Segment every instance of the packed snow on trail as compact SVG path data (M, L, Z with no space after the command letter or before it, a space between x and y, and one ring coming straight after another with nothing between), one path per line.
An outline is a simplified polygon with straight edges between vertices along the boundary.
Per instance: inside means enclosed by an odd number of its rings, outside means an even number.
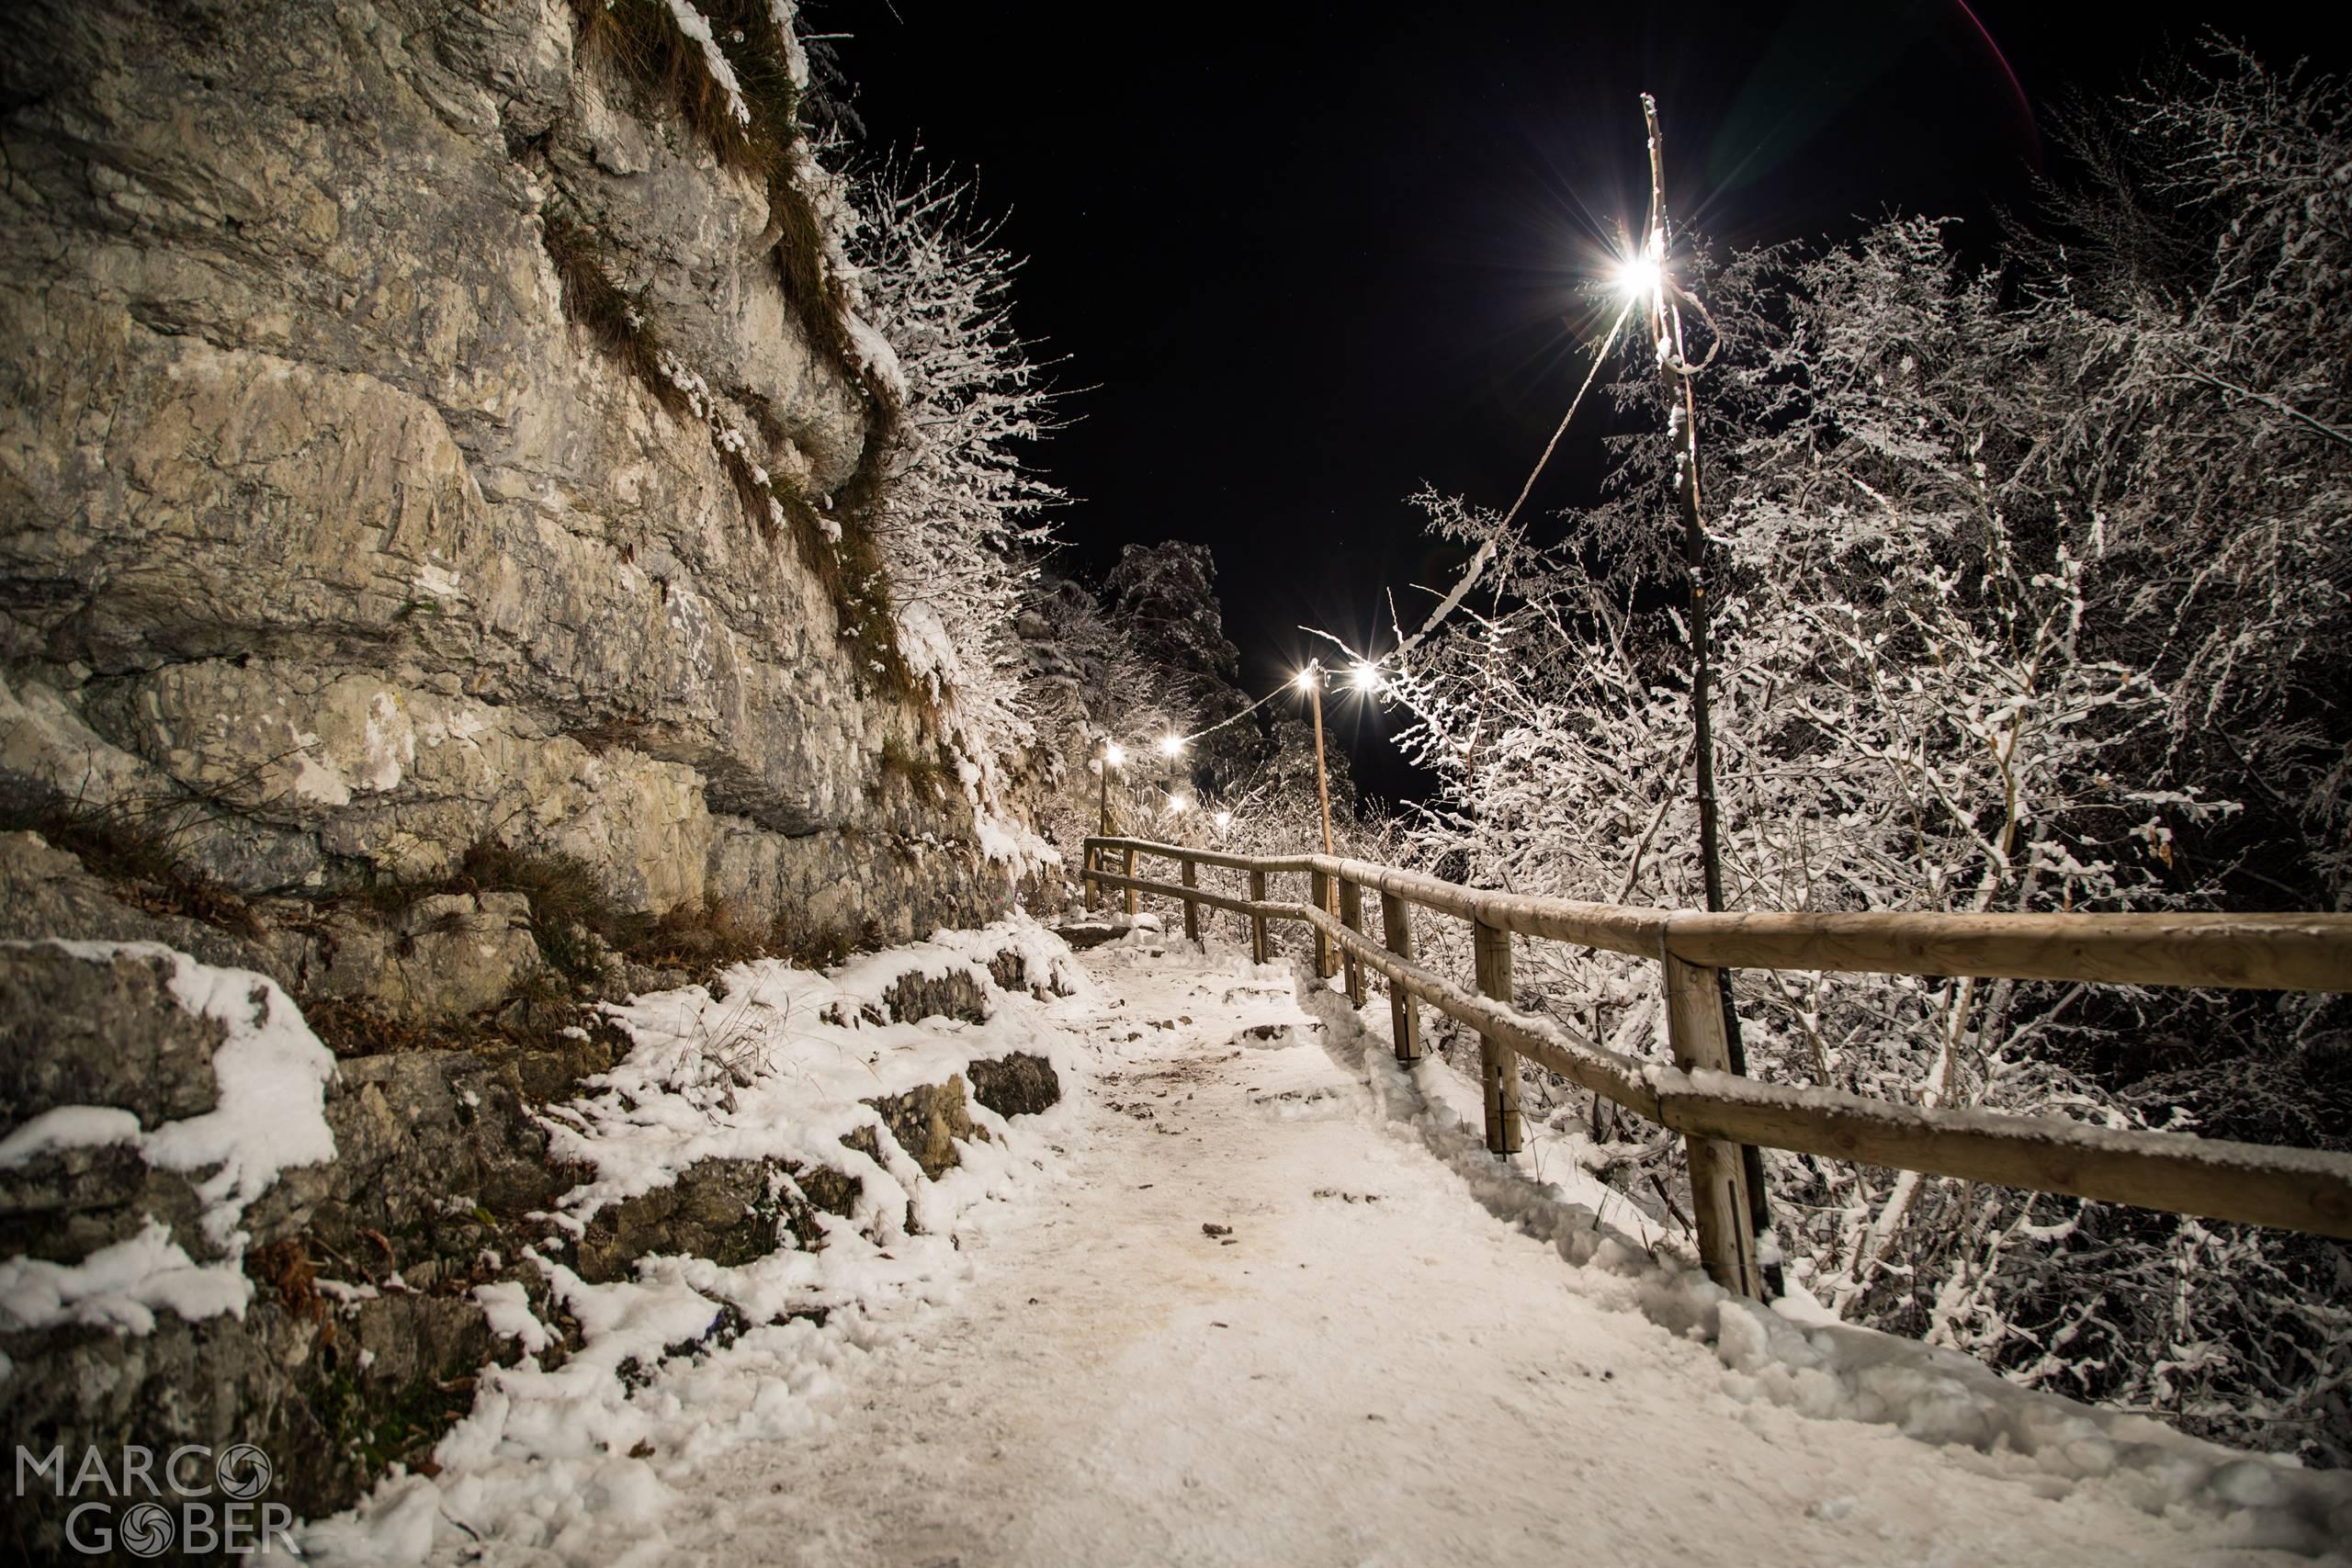
M723 1002L693 989L643 998L617 1014L639 1046L568 1122L595 1175L565 1206L574 1219L712 1152L752 1149L857 1168L869 1201L812 1250L786 1250L736 1269L698 1259L649 1258L634 1281L590 1287L548 1255L538 1264L587 1343L557 1365L526 1301L485 1302L516 1359L485 1371L475 1412L436 1450L437 1475L391 1477L359 1510L313 1527L306 1545L340 1561L841 1564L1659 1562L2302 1563L2352 1540L2352 1482L2008 1385L1965 1357L1725 1297L1639 1213L1553 1148L1501 1162L1479 1146L1475 1086L1440 1060L1396 1065L1379 998L1361 1013L1303 973L1163 937L1148 919L1077 963L1046 932L1013 925L863 961L824 977L763 964L729 972ZM1046 1055L1062 1080L1061 1102L1043 1116L972 1116L989 1136L934 1181L897 1149L864 1101L1009 1050ZM859 1023L859 1006L911 960L950 969L1012 931L1068 996L989 987L987 1022ZM758 1035L715 1080L696 1039ZM837 1145L860 1126L877 1132L878 1161Z
M1059 941L1028 922L1005 922L855 960L823 976L768 959L729 968L717 987L687 987L605 1010L634 1047L582 1098L547 1110L551 1155L594 1171L544 1219L553 1234L525 1253L545 1282L543 1293L506 1281L476 1292L492 1330L513 1345L510 1363L483 1368L474 1409L434 1450L432 1476L392 1472L358 1508L310 1527L302 1547L322 1561L380 1563L467 1559L594 1564L662 1560L679 1506L702 1501L701 1475L716 1455L746 1441L809 1441L822 1432L822 1403L862 1361L923 1323L974 1271L964 1245L985 1213L1054 1174L1093 1067L1073 1021L1090 1008L1092 987ZM647 1257L630 1280L591 1284L564 1262L565 1246L606 1208L670 1184L700 1161L764 1159L792 1168L771 1194L778 1250L735 1267L695 1257ZM962 1108L973 1129L934 1176L892 1131L876 1104L1011 1057L1042 1058L1060 1082L1060 1102L1043 1114L1001 1117L973 1097ZM901 984L960 980L987 1016L888 1022L884 1004ZM854 1184L848 1214L828 1213L802 1189L821 1172ZM567 1357L545 1315L559 1311L576 1322L582 1343ZM1016 984L999 983L1007 957L1019 960ZM821 1233L801 1244L791 1215Z

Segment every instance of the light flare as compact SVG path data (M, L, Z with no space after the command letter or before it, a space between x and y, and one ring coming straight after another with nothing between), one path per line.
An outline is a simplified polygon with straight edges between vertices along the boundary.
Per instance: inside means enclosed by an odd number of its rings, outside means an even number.
M1663 272L1659 258L1645 251L1622 259L1618 265L1614 281L1617 291L1628 299L1637 300L1654 298L1662 287Z

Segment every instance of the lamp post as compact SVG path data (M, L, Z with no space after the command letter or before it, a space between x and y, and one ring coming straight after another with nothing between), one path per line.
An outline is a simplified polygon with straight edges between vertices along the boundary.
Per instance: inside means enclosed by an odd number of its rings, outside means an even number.
M1318 660L1310 660L1309 665L1298 675L1297 683L1310 695L1316 749L1316 772L1324 852L1327 857L1336 856L1328 784L1321 697L1324 672ZM1317 973L1327 978L1334 970L1330 939L1318 931L1316 938ZM1315 879L1319 905L1336 918L1336 881L1319 873Z
M1695 401L1679 310L1670 297L1662 137L1655 98L1642 95L1652 182L1648 225L1640 248L1621 272L1621 283L1646 305L1673 448L1675 493L1681 515L1689 598L1695 786L1704 903L1711 913L1724 908L1719 819L1712 734L1710 604L1706 539L1702 520ZM1770 1213L1759 1149L1743 1145L1740 1149L1752 1231L1760 1238L1770 1233ZM1746 1058L1728 968L1717 970L1717 986L1730 1071L1745 1075ZM1766 1267L1767 1295L1781 1294L1778 1264Z
M1323 671L1318 660L1311 660L1308 666L1298 673L1295 684L1310 697L1316 750L1316 773L1324 852L1327 856L1335 855L1327 774L1321 698Z
M1181 816L1189 805L1188 797L1181 792L1178 778L1178 766L1185 746L1185 739L1172 732L1159 739L1159 749L1168 765L1165 785L1166 808L1171 816Z
M1108 780L1112 770L1120 766L1125 761L1124 750L1114 742L1106 743L1102 759L1100 801L1100 836L1110 837L1112 829L1112 820L1108 800Z
M1125 761L1124 750L1114 742L1106 741L1100 760L1098 805L1099 814L1098 837L1111 837L1113 822L1108 797L1108 783L1112 771ZM1101 886L1091 874L1083 879L1086 908L1091 911L1099 908ZM1090 872L1096 867L1097 853L1087 856L1085 865Z

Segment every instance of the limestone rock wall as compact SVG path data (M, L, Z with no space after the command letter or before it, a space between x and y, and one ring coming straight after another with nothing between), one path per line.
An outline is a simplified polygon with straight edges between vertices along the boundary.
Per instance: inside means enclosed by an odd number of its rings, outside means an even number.
M522 1289L556 1337L547 1365L579 1348L579 1325L561 1310L530 1249L567 1258L591 1282L624 1279L652 1253L741 1265L785 1247L815 1251L829 1244L820 1213L852 1217L863 1196L857 1161L707 1159L598 1214L581 1235L566 1235L548 1213L593 1169L563 1161L550 1145L551 1114L628 1053L628 1037L605 1021L534 1038L483 1037L440 1048L338 1055L320 1103L334 1157L284 1168L241 1214L233 1251L204 1223L209 1167L181 1170L153 1155L153 1138L222 1105L222 1025L174 998L172 960L159 942L273 979L291 973L281 945L139 909L34 835L0 833L0 1134L105 1107L138 1122L97 1139L53 1132L0 1161L0 1399L12 1441L71 1450L258 1443L277 1467L272 1499L311 1517L348 1506L393 1462L427 1463L441 1434L473 1404L476 1374L519 1353L484 1321L482 1288ZM973 1123L973 1101L1009 1118L1054 1106L1063 1088L1046 1057L1016 1052L970 1060L963 1075L868 1100L890 1138L934 1179L989 1134ZM246 1283L237 1300L192 1312L182 1291L139 1307L121 1293L149 1288L93 1260L151 1232L196 1266L236 1269ZM995 1001L969 975L927 980L918 968L884 993L874 1023L909 1022L942 1012L984 1021ZM61 1547L63 1506L36 1493L17 1500L6 1538L33 1562L81 1560ZM412 908L420 938L496 942L509 927L481 919L520 915L487 895L481 910ZM986 965L1000 989L1043 995L1060 982L1010 947ZM38 1277L50 1266L79 1272L65 1309L43 1313ZM842 1141L866 1162L878 1158L877 1129L866 1125ZM52 942L59 930L104 936L103 944Z
M915 788L883 758L931 752L927 721L845 648L834 603L792 540L753 526L698 417L674 412L567 315L543 231L551 212L593 229L609 271L661 323L663 340L760 444L758 463L822 505L855 477L877 424L867 390L804 334L771 252L776 231L761 182L720 165L675 112L583 54L563 0L28 1L0 18L0 789L172 815L171 849L194 870L247 893L316 896L386 878L434 879L481 839L585 860L624 907L656 913L714 899L898 937L1001 909L1002 879L978 857L961 795Z
M551 1156L545 1115L626 1048L596 1004L702 976L761 950L810 963L1001 914L1009 879L984 857L933 715L844 634L843 558L808 556L871 495L891 411L787 289L776 243L822 244L770 208L770 185L722 164L680 110L580 41L601 10L549 0L28 0L0 11L0 1136L50 1119L0 1174L0 1372L14 1428L55 1443L259 1440L284 1466L277 1495L306 1514L343 1506L392 1461L422 1462L495 1353L478 1290L548 1287L523 1250L551 1244L546 1212L582 1175ZM334 1057L321 1111L334 1152L280 1173L225 1251L190 1175L134 1152L213 1104L220 1032L175 1002L165 952L65 947L58 942L151 942L282 987ZM578 1254L591 1278L620 1276L650 1251L742 1261L781 1245L822 1246L816 1211L849 1213L860 1183L830 1166L714 1160L612 1213ZM48 1310L34 1297L108 1250L169 1248L243 1281L242 1310ZM879 1103L884 1126L933 1175L978 1133L958 1077ZM609 288L675 356L666 382L576 312L580 235ZM1008 1115L1050 1105L1060 1091L1042 1057L972 1063L971 1096ZM812 530L747 514L747 464L822 521ZM892 995L889 1010L982 1008L970 993ZM55 1548L53 1517L9 1539ZM1010 952L989 972L1026 986Z

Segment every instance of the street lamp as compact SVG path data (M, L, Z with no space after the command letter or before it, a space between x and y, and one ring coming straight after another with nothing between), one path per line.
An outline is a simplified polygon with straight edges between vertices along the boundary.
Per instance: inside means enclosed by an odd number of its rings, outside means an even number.
M1108 799L1108 782L1111 772L1125 761L1125 752L1116 742L1105 740L1099 773L1099 836L1107 840L1112 834L1112 821ZM1087 909L1097 908L1100 896L1100 885L1090 876L1084 878ZM1094 869L1096 855L1090 852L1084 862L1087 871Z
M1308 666L1298 674L1297 684L1308 694L1312 709L1316 749L1317 780L1324 850L1327 857L1335 855L1328 783L1321 700L1324 673L1318 660L1311 660ZM1329 939L1318 933L1317 941L1317 968L1319 974L1329 976ZM1323 878L1325 912L1336 915L1336 879Z
M1313 660L1298 673L1295 683L1310 696L1316 747L1317 778L1324 849L1327 855L1335 854L1329 804L1321 702L1325 673L1318 660Z
M1172 732L1159 739L1158 749L1169 765L1166 787L1171 803L1170 809L1176 812L1182 811L1182 796L1177 794L1177 761L1182 756L1185 744L1185 739Z
M1106 742L1102 754L1100 773L1099 813L1100 820L1099 834L1106 838L1111 836L1112 825L1108 803L1108 780L1111 772L1124 764L1125 758L1125 750L1115 742Z
M1649 244L1619 263L1614 280L1618 291L1631 301L1645 301L1656 298L1663 286L1663 271L1660 254L1662 246L1655 234Z
M1663 141L1655 98L1645 93L1643 100L1652 185L1647 241L1641 257L1647 266L1645 297L1666 408L1676 495L1681 516L1689 598L1690 699L1692 720L1693 777L1704 908L1712 912L1724 908L1711 714L1712 660L1707 565L1707 534L1703 525L1695 402L1679 313L1666 291L1667 208L1663 173ZM1751 1229L1759 1237L1769 1232L1770 1218L1760 1152L1753 1145L1740 1145ZM1746 1071L1746 1055L1728 972L1718 970L1715 978L1729 1068L1734 1074ZM1769 1276L1771 1295L1779 1294L1779 1280Z

